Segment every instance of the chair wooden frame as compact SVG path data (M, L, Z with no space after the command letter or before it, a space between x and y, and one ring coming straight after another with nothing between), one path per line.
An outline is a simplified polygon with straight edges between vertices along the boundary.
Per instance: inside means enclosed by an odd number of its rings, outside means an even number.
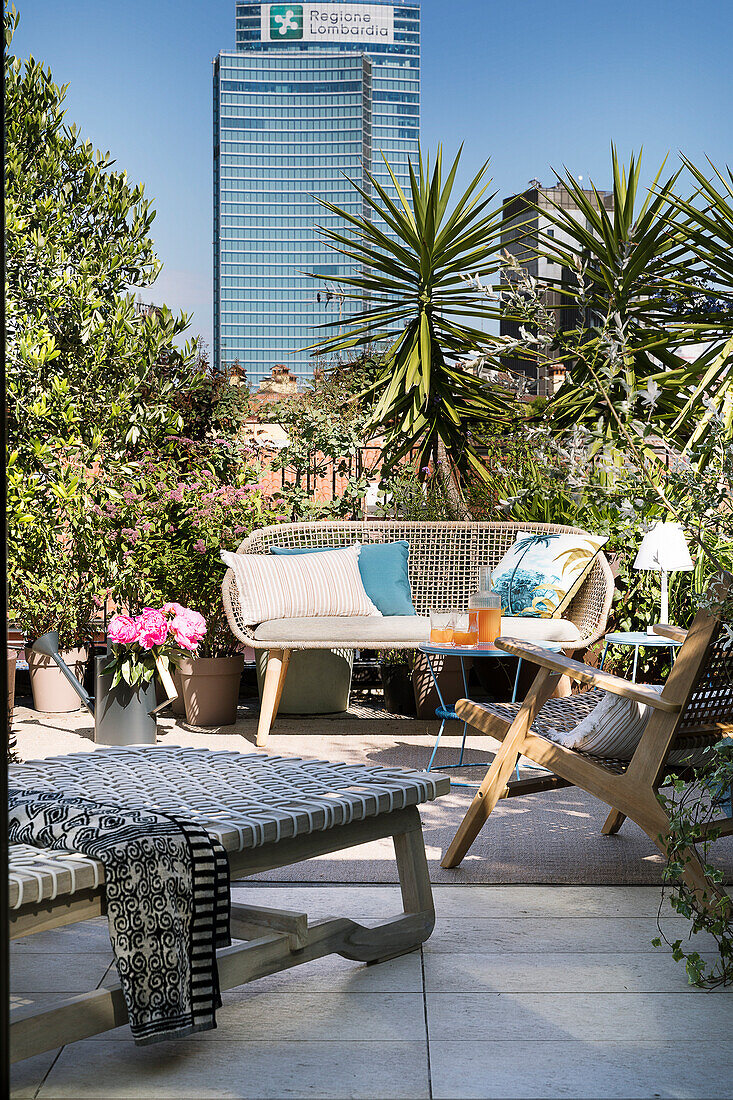
M669 818L656 793L667 772L666 759L677 737L712 739L733 729L733 694L730 701L730 715L723 721L685 722L685 712L705 672L721 624L713 612L699 611L688 633L674 628L659 628L659 632L683 643L661 694L539 647L504 638L497 639L497 646L541 666L522 706L512 722L501 719L481 705L468 700L458 701L456 712L474 728L503 742L445 855L441 866L452 869L460 864L500 799L563 786L576 786L592 794L611 807L602 831L607 835L617 832L626 817L637 823L665 855L665 840L669 830ZM542 707L551 697L561 675L648 705L654 710L629 764L620 772L601 762L533 733L531 728ZM706 877L701 863L693 851L689 850L684 879L699 897L715 889ZM514 783L510 780L521 755L547 769L551 774ZM714 821L722 836L733 833L733 817Z

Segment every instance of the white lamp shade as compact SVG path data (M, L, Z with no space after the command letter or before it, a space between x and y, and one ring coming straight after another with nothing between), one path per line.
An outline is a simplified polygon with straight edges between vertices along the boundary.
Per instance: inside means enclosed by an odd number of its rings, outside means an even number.
M694 566L681 525L674 522L656 524L642 539L634 564L635 569L673 572L694 570Z

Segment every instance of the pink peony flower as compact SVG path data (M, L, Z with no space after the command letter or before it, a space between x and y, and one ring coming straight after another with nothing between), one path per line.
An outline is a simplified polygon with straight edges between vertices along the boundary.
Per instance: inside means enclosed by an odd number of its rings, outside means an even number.
M128 644L136 641L138 637L138 627L135 620L125 615L116 614L111 618L108 628L108 637L113 642L124 644Z
M186 608L182 608L170 624L170 629L176 641L181 647L190 651L196 649L199 643L206 633L207 629L204 617L197 612Z
M188 610L178 603L174 602L169 602L162 605L161 611L164 615L169 616L173 615L174 616L184 613Z
M142 614L137 618L136 622L138 629L138 642L144 649L150 649L165 642L169 632L169 625L165 616L158 610L150 608L144 608Z

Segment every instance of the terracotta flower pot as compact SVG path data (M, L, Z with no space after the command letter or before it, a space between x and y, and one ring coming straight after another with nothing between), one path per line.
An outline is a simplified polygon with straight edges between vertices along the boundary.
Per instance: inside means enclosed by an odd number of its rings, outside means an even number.
M82 702L59 668L49 656L26 649L34 706L36 710L48 713L58 713L74 711L81 708ZM83 683L88 656L86 647L78 647L70 650L61 652L60 656L73 672L79 682Z
M14 706L16 663L17 661L17 651L9 649L7 651L7 676L8 698L7 721L8 745L8 751L11 755L14 754L17 747L17 738L13 732L12 725Z
M233 725L236 721L239 690L244 661L243 655L239 654L231 657L183 659L179 667L184 699L186 720L189 724L206 727Z
M17 658L17 651L13 649L7 649L7 675L8 697L8 715L11 717L14 709L15 685L15 681Z

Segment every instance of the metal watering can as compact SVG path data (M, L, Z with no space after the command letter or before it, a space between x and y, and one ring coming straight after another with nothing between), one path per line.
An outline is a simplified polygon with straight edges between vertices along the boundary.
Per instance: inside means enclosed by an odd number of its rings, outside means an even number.
M95 721L95 743L120 746L139 744L156 744L157 713L164 708L176 693L171 681L167 686L169 699L156 706L156 689L154 677L148 684L139 684L133 687L122 681L112 688L113 673L102 671L108 660L108 655L96 656L95 661L95 695L93 699L62 659L59 652L59 633L51 630L34 641L29 647L34 652L48 657L55 662Z

